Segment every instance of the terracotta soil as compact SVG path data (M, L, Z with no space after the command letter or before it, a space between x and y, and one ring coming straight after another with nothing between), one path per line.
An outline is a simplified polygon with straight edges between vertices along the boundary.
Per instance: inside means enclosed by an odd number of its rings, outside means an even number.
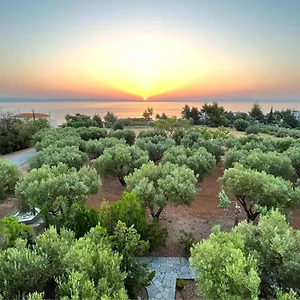
M183 251L178 242L182 234L182 230L193 233L195 240L201 240L208 237L214 224L220 224L223 230L230 230L234 223L234 204L228 210L224 210L218 207L219 203L218 193L220 192L221 186L218 180L223 174L223 167L222 162L219 162L215 171L211 174L205 177L204 181L198 185L199 190L193 202L190 206L175 206L168 203L161 215L160 224L168 229L168 237L166 247L162 247L153 251L148 255L155 256L183 256ZM90 196L86 203L87 207L98 209L103 198L111 203L119 200L122 196L122 194L125 189L117 180L103 179L102 184L101 192L96 195ZM293 215L291 222L294 228L300 229L300 210L293 210ZM240 220L245 219L245 215L242 209ZM148 212L149 221L151 219Z
M184 282L185 284L183 289L176 288L175 299L173 300L203 300L203 298L199 297L196 292L197 291L196 286L196 282L193 280L184 280Z

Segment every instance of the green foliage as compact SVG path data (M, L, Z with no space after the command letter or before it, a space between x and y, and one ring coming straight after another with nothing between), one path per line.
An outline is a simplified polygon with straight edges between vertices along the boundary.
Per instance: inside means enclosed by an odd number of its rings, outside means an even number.
M123 271L127 273L124 283L129 295L130 299L136 299L138 289L149 285L154 276L155 272L149 272L147 264L142 264L137 262L136 256L144 254L149 248L149 243L142 240L140 240L140 236L137 232L133 225L129 227L126 227L126 224L120 221L118 221L113 235L110 237L112 241L113 248L122 256L122 260L120 268L122 272Z
M184 165L188 167L193 170L199 181L203 180L205 175L213 172L216 166L216 161L213 155L208 152L205 148L201 147L197 149L192 149L186 148L182 146L178 146L176 147L172 147L166 150L164 154L161 162L164 163L169 162L173 164L176 164L180 166Z
M30 242L33 240L34 235L34 231L32 227L18 222L17 218L10 216L12 217L4 217L4 218L0 220L0 224L1 248L4 249L15 246L16 239L21 238Z
M258 224L251 223L245 221L240 223L232 231L228 233L220 231L210 235L209 239L196 244L192 250L191 263L195 269L198 279L198 289L207 299L276 299L299 299L300 289L300 231L292 229L288 224L285 217L277 210L272 210L265 216L260 217Z
M94 209L90 209L83 205L82 204L74 203L70 208L67 215L60 212L56 215L55 222L58 227L59 228L63 227L73 231L75 234L75 238L79 238L85 235L92 228L99 224L100 220L98 213Z
M115 114L109 111L108 111L104 117L104 123L106 128L112 128L115 123L116 123L118 118L117 117Z
M124 130L119 130L111 131L109 134L110 137L120 139L124 139L128 145L132 146L134 144L136 135L134 131L129 129L122 129Z
M5 249L0 252L0 289L4 297L5 298L10 299L19 298L31 292L40 292L44 289L49 278L49 273L50 263L47 257L44 253L39 253L35 250L26 247L26 241L21 240L17 240L15 246L15 247Z
M179 119L175 117L173 117L165 120L163 119L156 121L155 126L158 130L162 130L166 132L168 135L172 135L174 131L179 130L186 130L190 128L191 126L191 121L187 119Z
M4 202L7 198L13 195L14 195L14 191L16 184L18 181L21 175L19 170L17 166L14 164L8 161L4 160L0 160L0 203Z
M184 205L189 204L194 200L194 196L196 192L195 183L196 185L197 180L192 170L185 166L180 166L168 163L156 165L152 162L142 165L140 169L136 169L132 174L128 175L125 179L127 185L127 189L130 191L134 189L137 195L143 202L145 206L149 207L153 218L158 219L163 209L168 202L171 202L176 205ZM155 211L157 206L158 210Z
M125 145L126 143L127 142L123 139L119 139L110 137L111 138L102 138L98 140L90 140L86 142L86 151L90 159L94 159L100 157L98 156L102 155L105 149L110 148L116 145Z
M223 106L219 106L218 103L214 102L210 105L206 103L203 105L201 111L207 116L206 123L208 125L212 127L227 126L228 126L228 122L229 123L226 117L225 110Z
M62 260L65 265L65 274L57 279L58 285L58 294L60 298L71 299L128 299L124 287L124 280L127 274L119 270L122 262L122 257L116 252L114 252L109 241L106 237L101 227L97 226L91 230L88 234L78 240L70 246L68 252L64 255Z
M287 150L288 151L283 152L283 155L289 158L290 159L294 169L296 173L298 178L300 178L300 146L296 147L292 147Z
M141 236L143 240L147 240L148 234L148 226L146 218L145 210L141 203L140 199L136 195L134 190L129 193L124 191L122 198L118 201L114 203L109 205L107 202L103 202L100 211L100 222L102 227L106 228L109 234L112 235L119 220L126 224L127 227L134 225L134 227Z
M227 209L231 203L230 199L228 197L223 189L222 188L221 193L220 191L218 195L219 199L219 203L220 201L219 206L220 208Z
M268 209L275 208L284 209L284 208L297 206L300 198L300 189L293 189L292 184L279 177L275 177L272 175L245 168L245 167L237 163L233 168L225 170L223 177L221 179L222 187L226 193L234 194L237 199L244 209L247 215L248 219L254 221L259 214L259 211L255 211L254 207L257 205L261 207L267 207Z
M276 299L279 300L299 300L300 298L296 293L296 292L291 289L290 290L288 293L284 293L283 291L280 291L276 293Z
M112 126L112 129L115 130L122 130L124 129L124 125L122 121L121 120L117 120Z
M251 125L247 127L245 131L245 132L247 135L252 134L259 134L259 129L258 125Z
M39 255L45 255L51 263L48 267L47 273L49 276L51 278L64 275L66 264L63 258L68 252L72 246L76 243L75 236L73 232L62 228L59 233L55 227L51 226L41 234L36 237L34 248Z
M265 138L252 134L247 136L236 138L231 138L226 141L225 144L228 148L235 148L239 150L243 149L249 151L253 149L259 149L263 151L263 152L272 151L276 151L276 143L275 139Z
M259 273L261 279L260 292L262 298L274 298L276 293L281 290L288 291L292 288L297 292L299 297L300 291L300 231L294 230L288 224L284 215L277 211L272 211L265 216L261 217L257 225L245 222L240 223L235 229L237 233L242 234L245 242L245 251L246 255L253 253L258 261ZM295 293L290 293L290 297Z
M190 232L188 233L183 230L182 229L182 234L179 240L179 244L183 246L183 252L185 257L190 257L191 253L190 250L192 246L196 243L196 241L193 235L194 234Z
M169 148L173 146L175 146L175 144L174 140L165 137L161 135L156 135L152 137L150 137L138 138L135 145L141 149L148 152L148 153L150 160L154 161L154 162L158 161L162 158L165 151Z
M177 279L176 284L176 288L181 289L183 289L185 285L185 281L182 279Z
M264 115L259 104L258 103L254 103L253 107L252 107L250 112L249 113L250 117L251 117L256 120L262 122L264 119Z
M158 222L154 219L153 222L148 225L147 240L149 240L150 246L150 250L152 250L158 247L165 247L168 234L168 232L167 228L164 228L160 226Z
M224 153L224 144L223 140L219 139L204 139L202 133L198 132L191 132L187 134L181 139L181 145L194 149L198 149L202 147L203 147L210 153L215 156L216 160L219 161L221 157Z
M32 137L39 131L44 128L48 128L50 127L49 123L47 119L27 120L21 120L16 117L14 113L10 112L5 112L0 110L0 154L5 154L24 149L32 146Z
M31 168L39 168L43 165L56 166L60 163L64 163L70 168L74 167L78 170L84 165L87 160L87 156L84 152L80 151L77 146L66 146L61 148L57 148L57 146L52 146L50 145L39 152L29 160Z
M40 208L42 213L46 219L50 210L55 210L59 209L61 212L68 213L73 203L79 203L83 204L87 199L88 195L97 193L101 184L100 178L97 174L96 170L88 167L84 167L77 171L74 168L70 169L65 164L60 164L57 166L52 167L44 165L39 169L34 169L25 175L23 180L16 187L16 196L29 207L33 209L36 207Z
M66 124L64 124L64 126L77 128L84 127L103 127L102 121L100 116L95 114L93 117L87 116L88 115L83 115L79 113L77 113L73 116L68 114L65 116Z
M244 132L249 125L250 127L250 122L246 121L248 120L240 119L236 119L238 120L235 120L233 124L234 128L238 131Z
M102 155L94 161L94 166L98 173L108 178L114 178L119 179L122 185L125 185L124 177L133 172L137 168L141 167L143 164L148 162L148 156L146 152L134 146L127 146L117 145L110 148L106 149Z
M108 133L107 134L107 130L105 128L93 127L79 127L77 130L77 131L82 139L86 141L93 140L101 139L102 138L106 138Z
M137 137L140 138L150 138L154 137L158 135L162 136L166 138L167 137L167 133L166 132L162 130L157 130L157 129L155 130L144 130L140 131Z
M149 107L143 112L143 116L145 120L149 122L152 118L153 114L153 108L149 108Z
M40 151L50 146L57 147L55 148L60 148L68 146L77 146L80 150L84 150L85 148L85 144L84 140L82 140L79 134L75 128L70 128L65 128L49 129L38 133L38 134L34 136L34 141L36 142L35 147L37 151Z
M264 171L275 176L279 176L287 180L291 180L294 178L295 174L291 161L287 155L275 152L262 152L260 149L248 151L242 150L231 149L226 153L224 166L227 168L233 167L234 163L238 162L247 168L259 171Z
M194 245L191 251L191 255L190 262L194 269L198 279L197 284L199 293L208 299L258 299L260 280L258 273L258 263L253 254L245 255L245 245L243 239L243 235L238 233L232 233L218 232L220 233L211 234L208 240L204 240Z

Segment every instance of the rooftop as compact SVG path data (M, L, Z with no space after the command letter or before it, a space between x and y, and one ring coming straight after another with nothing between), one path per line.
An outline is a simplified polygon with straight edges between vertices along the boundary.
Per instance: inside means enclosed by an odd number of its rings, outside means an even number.
M25 118L34 118L32 117L38 118L49 117L49 114L39 113L34 112L36 113L34 113L30 112L32 113L20 113L15 115L16 117Z

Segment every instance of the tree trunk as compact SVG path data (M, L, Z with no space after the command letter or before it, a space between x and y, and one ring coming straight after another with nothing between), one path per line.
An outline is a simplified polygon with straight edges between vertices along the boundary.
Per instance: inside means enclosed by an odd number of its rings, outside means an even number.
M122 186L126 186L126 182L125 182L124 178L119 178L119 180L122 185Z
M249 209L247 207L246 200L245 202L245 197L243 196L238 196L236 197L238 201L243 207L247 215L247 220L248 222L252 221L256 221L255 220L259 214L259 212L257 212L253 213L251 209L251 205Z
M164 206L160 206L162 207L159 207L158 211L156 212L153 218L158 222L159 222L159 218L161 213L162 213Z

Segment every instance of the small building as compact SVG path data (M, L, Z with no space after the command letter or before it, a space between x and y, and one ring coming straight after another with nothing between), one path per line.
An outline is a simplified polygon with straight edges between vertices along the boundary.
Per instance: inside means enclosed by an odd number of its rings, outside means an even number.
M48 114L32 112L30 113L20 113L15 115L15 117L23 119L37 119L44 118L50 120L50 115Z
M15 115L15 117L26 120L46 119L47 119L52 127L56 128L57 126L57 121L53 119L51 119L50 114L41 113L33 112L35 111L28 113L19 113Z

